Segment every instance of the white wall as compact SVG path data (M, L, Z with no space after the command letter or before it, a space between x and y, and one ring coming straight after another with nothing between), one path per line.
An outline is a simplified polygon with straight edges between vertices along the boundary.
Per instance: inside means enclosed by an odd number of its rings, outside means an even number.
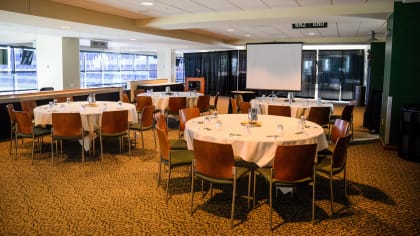
M38 89L44 87L54 87L55 90L63 90L63 73L62 46L62 41L61 37L56 37L40 35L37 35L35 43L36 43L37 70L38 84Z
M62 38L62 50L63 72L63 89L76 89L80 88L80 58L79 39L75 38Z
M157 54L157 78L160 79L168 79L168 82L175 82L176 78L176 72L175 74L176 68L175 69L176 63L176 55L175 51L170 49L165 49L167 50L159 50Z

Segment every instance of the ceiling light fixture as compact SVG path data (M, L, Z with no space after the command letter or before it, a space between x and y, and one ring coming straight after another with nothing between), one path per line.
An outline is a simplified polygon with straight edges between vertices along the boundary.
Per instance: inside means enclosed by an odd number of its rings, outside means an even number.
M68 26L61 26L61 29L68 30L71 28Z
M247 37L251 37L251 35L250 34L246 34L243 36Z
M235 30L231 28L226 30L229 32L233 32Z
M155 4L152 2L141 2L141 5L146 6L152 6Z
M309 32L308 34L309 36L313 36L317 33L311 32Z

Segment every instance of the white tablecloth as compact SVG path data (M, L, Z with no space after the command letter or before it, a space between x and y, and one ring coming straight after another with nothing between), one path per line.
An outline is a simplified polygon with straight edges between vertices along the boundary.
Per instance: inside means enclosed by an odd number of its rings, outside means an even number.
M196 107L197 105L198 96L199 96L203 95L201 93L185 92L168 92L170 93L162 92L154 92L150 93L141 93L136 96L151 96L152 98L152 102L155 107L155 109L159 109L163 112L167 109L170 97L186 97L187 103L187 107Z
M100 128L101 115L103 111L128 110L128 121L132 123L138 123L138 118L135 105L128 103L123 103L102 101L98 101L95 106L88 106L86 102L81 102L59 103L51 107L48 104L46 105L39 106L34 109L34 119L35 125L52 125L52 113L57 112L76 113L80 113L82 122L83 129L89 131L91 135L85 139L85 149L89 151L90 145L90 140L94 139L94 131ZM85 105L84 109L81 105Z
M298 119L288 117L265 115L258 115L258 121L262 123L260 127L251 127L249 134L244 125L241 125L241 121L247 121L247 114L224 114L214 118L210 118L210 122L205 121L205 116L192 119L187 122L184 133L184 138L187 142L189 150L193 150L193 139L232 144L234 154L249 162L253 162L260 167L271 166L275 155L276 149L278 145L292 145L317 143L317 149L320 150L327 148L328 144L323 128L312 122L306 121L306 127L302 133L299 133L297 129ZM284 133L283 137L277 137L277 124L282 124L284 128ZM222 124L221 128L216 128L216 121L221 120Z
M251 107L256 108L260 114L268 114L268 105L273 105L290 106L291 110L291 117L299 117L303 115L307 118L311 107L327 106L331 108L331 112L333 112L333 104L327 102L319 101L312 99L306 99L294 98L294 102L290 103L284 98L257 98L251 100Z

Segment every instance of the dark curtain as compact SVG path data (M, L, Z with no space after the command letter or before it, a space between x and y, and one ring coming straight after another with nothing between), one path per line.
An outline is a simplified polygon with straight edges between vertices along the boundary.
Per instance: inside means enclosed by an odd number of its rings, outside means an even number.
M206 84L205 88L206 94L215 95L218 91L222 95L227 96L231 96L230 91L237 90L237 86L239 85L239 90L245 89L246 71L246 53L243 51L221 51L215 52L193 53L184 53L185 71L185 77L197 77L201 76L205 78ZM238 73L237 67L238 61L238 52L239 54L239 83L237 81Z

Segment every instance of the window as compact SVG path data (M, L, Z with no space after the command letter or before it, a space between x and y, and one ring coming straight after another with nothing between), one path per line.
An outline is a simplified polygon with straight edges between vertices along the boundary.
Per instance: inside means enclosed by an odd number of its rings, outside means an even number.
M115 53L88 51L80 51L80 62L81 86L82 88L89 87L114 86L125 86L127 81L138 80L148 80L157 78L157 57L154 55L130 54L126 53Z
M36 67L36 56L35 49L27 47L4 46L0 46L0 93L5 94L21 92L25 92L33 90L37 90L37 78Z
M176 60L176 82L180 82L181 83L185 81L184 70L184 61L183 57L177 57Z

